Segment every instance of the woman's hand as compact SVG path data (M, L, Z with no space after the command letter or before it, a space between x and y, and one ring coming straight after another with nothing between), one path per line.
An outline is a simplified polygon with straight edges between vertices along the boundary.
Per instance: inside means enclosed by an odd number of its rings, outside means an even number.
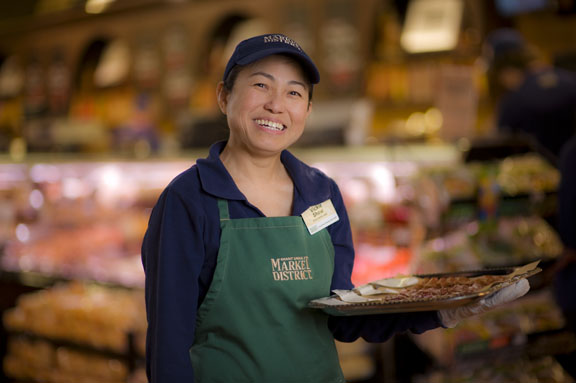
M439 310L438 313L443 326L449 328L455 327L462 319L481 314L488 311L497 306L510 302L519 298L526 294L529 291L530 287L528 280L524 278L517 282L500 290L495 293L488 296L475 303L451 309Z

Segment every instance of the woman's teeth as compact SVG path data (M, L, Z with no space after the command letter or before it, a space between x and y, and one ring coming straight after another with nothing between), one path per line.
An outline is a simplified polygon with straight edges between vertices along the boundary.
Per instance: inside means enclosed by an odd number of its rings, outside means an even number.
M284 126L283 124L270 121L266 120L262 120L258 119L259 120L255 120L256 123L267 128L275 130L280 131L284 130Z

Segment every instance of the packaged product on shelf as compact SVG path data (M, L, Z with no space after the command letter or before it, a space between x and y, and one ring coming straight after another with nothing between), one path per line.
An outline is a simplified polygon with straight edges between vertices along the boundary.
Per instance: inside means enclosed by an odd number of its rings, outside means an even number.
M16 238L7 243L0 265L5 271L22 272L32 271L51 276L72 279L81 279L112 283L128 286L143 286L143 275L139 252L126 255L126 245L128 241L124 232L117 224L107 224L103 222L97 222L79 227L44 227L37 225L20 225L21 230L27 230L28 236L21 241Z
M570 382L564 372L551 356L576 350L576 340L564 330L564 321L548 290L541 290L529 294L516 301L478 316L468 318L452 329L434 330L414 337L416 344L436 360L437 371L427 376L425 382L519 382L553 382L566 383ZM549 369L536 368L544 359ZM526 367L521 371L515 368L521 365ZM524 366L529 360L533 365Z
M421 175L422 179L429 179L442 195L443 199L447 202L455 200L462 200L474 198L477 188L477 179L471 167L464 164L460 164L452 167L441 167L423 168Z
M521 262L532 259L552 260L561 254L563 246L556 231L542 218L538 216L528 216L524 217L513 217L499 218L495 230L479 231L472 239L477 253L485 265L500 265Z
M449 330L455 353L464 354L468 351L486 351L492 348L504 346L513 341L526 342L525 335L562 329L564 325L564 321L560 311L553 302L553 298L548 290L540 290L508 305L501 307L477 317L465 319L457 328ZM493 343L494 339L501 339L499 343ZM505 344L503 339L508 340Z
M508 157L499 163L498 176L498 182L503 191L510 195L514 195L522 193L526 194L552 192L556 190L560 179L559 171L537 154L530 153L528 154Z
M556 191L560 178L557 170L536 153L511 156L499 161L462 163L449 167L430 166L422 168L415 182L419 187L420 193L416 201L425 216L428 227L434 229L450 230L464 223L479 219L492 222L502 216L516 216L530 214L546 215L554 213L554 201L549 197Z
M455 230L440 237L425 241L418 252L418 263L415 267L418 273L455 272L461 270L472 270L479 269L483 267L481 260L476 253L472 245L470 236L477 230L477 224L469 224L464 226L459 230Z
M79 161L68 163L38 163L17 167L5 165L0 166L0 215L6 216L0 231L0 240L3 246L0 258L0 269L14 273L33 272L60 278L89 280L141 288L145 282L140 257L140 247L152 206L160 193L160 186L165 184L183 168L190 165L188 161L159 163L123 162L95 162ZM11 204L3 204L5 194Z
M533 382L560 383L572 383L572 379L566 374L558 362L552 357L543 357L535 359L525 358L512 361L505 359L487 361L483 360L475 361L458 367L457 369L448 371L439 371L415 378L414 383L475 383L479 382L488 383L529 383Z
M132 334L137 337L144 337L146 323L142 291L136 291L84 284L79 282L72 282L20 296L15 307L4 312L3 319L5 327L9 332L29 334L33 334L44 338L74 343L99 349L120 353L128 352L129 343L128 336ZM142 345L141 341L136 343Z
M491 267L515 265L538 259L545 261L555 259L562 251L562 244L555 230L543 219L537 216L528 216L526 217L502 217L495 222L495 227L490 228L480 225L478 221L472 222L443 236L427 241L421 249L419 259L418 272L445 272L472 267Z
M77 382L92 383L125 383L129 375L128 363L122 359L84 351L79 351L63 346L57 346L45 340L15 337L9 340L7 347L8 352L3 362L4 372L12 378L22 380L31 380L36 382L57 383L73 383Z

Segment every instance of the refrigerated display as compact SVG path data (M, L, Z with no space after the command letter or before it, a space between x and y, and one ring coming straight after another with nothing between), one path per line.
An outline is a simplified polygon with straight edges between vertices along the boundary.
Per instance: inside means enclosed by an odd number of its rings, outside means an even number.
M111 353L97 356L126 363L128 374L142 374L142 370L134 369L134 360L141 362L142 350L136 359L127 358L126 345L134 344L133 333L141 331L142 315L137 324L113 320L118 325L110 337L99 336L96 344L81 331L95 335L86 322L76 334L73 325L65 326L68 332L58 333L63 329L46 329L48 325L67 321L54 319L34 328L35 308L54 317L68 309L65 296L71 296L83 303L74 308L78 316L65 314L66 319L90 317L82 306L97 307L90 299L101 295L101 291L111 294L109 301L124 299L126 291L141 293L144 280L139 248L151 209L161 191L176 175L190 166L206 153L195 152L178 158L149 160L43 160L0 164L0 194L2 198L2 255L0 259L0 282L25 285L38 291L9 307L4 307L4 324L8 332L6 351L23 358L30 346L45 349L50 360L57 361L58 347L69 347L74 356L79 347L90 355L103 348ZM496 265L511 266L542 258L552 260L562 248L554 230L537 215L495 215L492 227L479 214L477 196L480 185L476 172L466 172L458 150L451 146L407 146L325 149L295 149L297 155L334 178L341 190L348 209L357 254L352 278L356 285L399 274L458 271ZM551 326L531 332L543 333L541 339L552 339L553 332L561 330L562 324L555 320L553 302L544 299L551 307L537 309L511 308L515 315L529 315L520 322L555 323L556 329ZM443 209L459 199L465 200L472 208L464 224L455 230L438 231L430 222L435 221L445 230ZM502 313L494 323L481 320L481 335L490 327L511 322ZM377 371L379 353L368 347L373 364L364 359L365 367ZM475 345L503 341L499 335L493 335L494 340L476 339ZM527 338L526 328L519 328L519 334L506 339ZM440 349L440 355L454 355L454 346ZM544 312L552 316L547 319L529 319ZM19 373L18 362L5 372ZM540 183L547 185L546 193L553 193L553 183ZM446 334L452 339L467 337ZM422 187L422 179L432 186ZM114 312L101 314L114 318Z
M4 286L26 286L27 293L16 293L12 303L2 307L5 338L5 373L22 378L63 382L68 375L74 377L77 369L64 364L58 357L65 355L81 364L93 361L98 366L106 360L118 369L103 372L112 383L120 376L131 377L143 372L135 366L143 360L141 327L145 322L140 306L134 307L143 287L144 278L139 248L151 209L162 190L176 175L194 164L196 158L205 156L204 152L194 152L185 157L152 160L42 159L16 164L0 164L0 183L4 204L3 238L0 262L0 283ZM417 241L415 235L419 228L411 218L411 208L397 190L415 170L420 158L410 163L410 153L422 153L412 148L402 157L397 149L391 154L385 147L327 150L297 149L298 154L336 179L349 206L357 247L357 266L353 277L356 283L381 275L408 271L411 260L411 248ZM348 376L367 376L376 372L375 348L339 345ZM30 355L35 348L44 350L46 358L39 358L52 366L54 374L50 377L41 365L32 363ZM439 161L454 159L452 148L446 147L431 156ZM33 366L25 372L23 365ZM138 353L132 356L135 344ZM140 320L133 319L136 311Z

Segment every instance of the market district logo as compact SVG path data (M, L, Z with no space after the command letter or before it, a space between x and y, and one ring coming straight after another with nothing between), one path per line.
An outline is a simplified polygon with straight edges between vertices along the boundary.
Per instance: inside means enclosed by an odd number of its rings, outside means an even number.
M312 271L309 265L309 256L304 257L288 257L275 259L271 259L272 271L273 277L275 281L302 280L313 280Z

